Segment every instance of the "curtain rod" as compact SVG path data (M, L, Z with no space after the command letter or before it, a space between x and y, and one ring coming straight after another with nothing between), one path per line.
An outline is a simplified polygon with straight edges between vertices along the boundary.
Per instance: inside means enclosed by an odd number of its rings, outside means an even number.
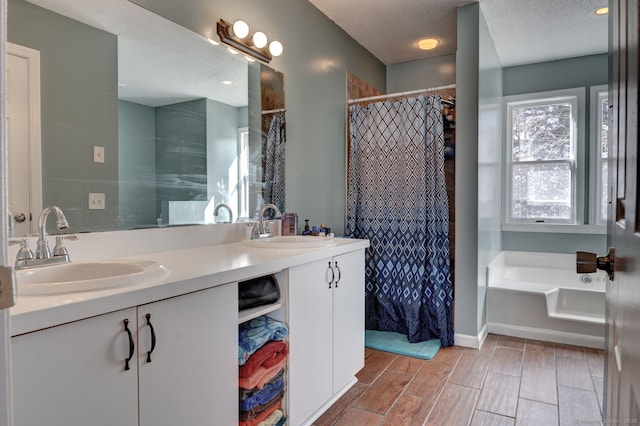
M262 111L262 115L267 114L275 113L286 112L286 109L282 108L283 109L277 109Z
M356 99L352 99L348 100L348 104L368 101L375 100L379 100L410 95L423 93L455 88L456 87L455 83L450 85L442 86L431 88L411 91L382 95L375 96Z

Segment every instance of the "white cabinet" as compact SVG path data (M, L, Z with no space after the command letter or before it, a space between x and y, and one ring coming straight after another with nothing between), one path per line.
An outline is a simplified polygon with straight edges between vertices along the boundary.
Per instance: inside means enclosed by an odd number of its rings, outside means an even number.
M138 366L139 382L140 426L173 426L182 424L191 426L219 424L238 424L238 398L233 389L237 388L238 342L237 324L238 309L236 284L228 284L137 307L138 309ZM155 333L155 348L151 340Z
M364 252L360 250L324 260L290 268L289 273L289 327L290 331L289 378L289 411L291 424L297 426L308 420L349 384L354 382L354 376L364 365Z
M138 420L137 380L137 367L134 356L130 363L130 370L124 371L125 361L129 356L129 340L122 321L129 320L128 327L135 339L136 308L131 308L12 338L13 404L15 426L41 426L94 425L99 426L122 425L136 425Z
M364 251L359 251L342 255L334 258L334 269L339 269L342 278L334 284L333 293L333 393L339 392L345 385L351 381L356 373L364 367L364 347L365 327L364 323L365 309L365 280Z
M237 284L220 286L23 335L12 338L14 426L122 425L140 426L234 424L238 423L237 392L232 391L237 384L237 298ZM155 345L148 361L148 352L152 349L151 327L147 322L147 313L155 334ZM132 349L124 325L125 319L131 335ZM130 355L129 370L125 370L125 361Z

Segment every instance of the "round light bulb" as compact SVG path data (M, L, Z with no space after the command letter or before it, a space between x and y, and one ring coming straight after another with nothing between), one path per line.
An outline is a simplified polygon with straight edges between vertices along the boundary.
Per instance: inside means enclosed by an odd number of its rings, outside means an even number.
M283 52L283 45L278 41L274 41L270 43L269 48L270 53L275 57L280 56Z
M255 32L252 39L254 45L258 48L262 48L266 46L268 41L266 34L262 32Z
M249 33L249 27L247 23L241 20L239 20L234 22L233 27L233 32L236 37L243 38L247 37Z

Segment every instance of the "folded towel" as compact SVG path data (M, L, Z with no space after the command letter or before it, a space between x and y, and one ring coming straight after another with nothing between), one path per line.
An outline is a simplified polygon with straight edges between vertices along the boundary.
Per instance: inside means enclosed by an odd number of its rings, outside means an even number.
M281 391L277 396L270 401L263 405L258 406L251 410L244 412L240 412L240 419L239 425L247 424L246 422L252 422L248 424L253 424L257 425L261 421L265 420L270 414L281 407L281 403L284 396L284 391Z
M288 333L287 325L283 323L265 316L261 316L239 325L239 338L238 357L239 365L244 365L250 356L258 349L269 341L276 340L284 340Z
M277 375L278 375L280 371L285 366L286 360L285 356L280 362L269 368L263 367L259 367L254 374L249 377L244 378L240 377L239 380L239 388L250 389L255 388L262 389L265 385L268 382Z
M278 425L281 420L283 417L283 413L279 408L272 413L265 420L260 422L257 426L273 426Z
M240 420L239 422L239 426L257 426L267 419L277 410L281 410L281 401L274 406L267 409L263 412L258 415L255 419L246 421ZM284 424L281 419L285 419L284 414L280 420L280 424Z
M249 357L245 364L239 367L239 377L248 377L255 373L256 370L261 366L268 368L276 364L284 357L288 354L288 345L283 341L270 341L258 349Z
M247 389L239 388L239 400L242 401L250 397L256 393L262 390L258 388ZM281 379L284 379L284 374L285 370L281 369L277 375L264 384L264 388L265 387L274 382Z
M270 401L282 391L284 390L284 381L285 380L281 379L265 385L260 391L256 393L252 396L240 402L240 412L246 412L251 410L258 406L266 404Z

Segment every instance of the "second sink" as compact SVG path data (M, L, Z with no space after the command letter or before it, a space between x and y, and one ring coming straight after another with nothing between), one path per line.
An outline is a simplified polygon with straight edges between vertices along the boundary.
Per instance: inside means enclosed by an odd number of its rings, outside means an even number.
M337 245L336 244L332 237L308 236L280 236L256 239L248 240L243 241L244 245L251 247L278 249L291 249L310 248L329 247Z

